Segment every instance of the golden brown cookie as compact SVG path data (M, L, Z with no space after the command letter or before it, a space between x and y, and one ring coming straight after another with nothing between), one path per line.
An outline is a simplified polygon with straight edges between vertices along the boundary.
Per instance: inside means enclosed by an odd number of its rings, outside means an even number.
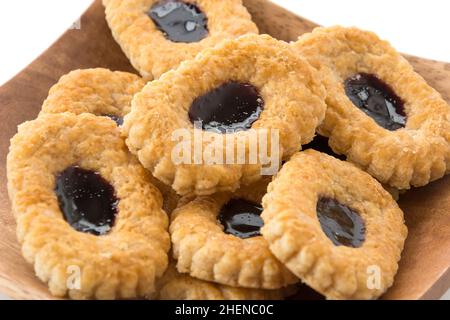
M190 200L186 198L182 200L179 207L173 212L170 229L175 260L177 258L177 268L179 272L189 274L193 277L230 286L263 289L278 289L297 282L297 278L280 263L271 253L267 243L261 236L259 231L262 224L260 201L265 192L255 195L252 189L265 189L268 181L258 185L240 190L235 194L218 194L206 197L200 197Z
M202 52L195 60L187 61L177 69L148 84L133 100L131 113L126 116L123 129L131 152L137 155L141 163L159 179L182 195L190 194L207 195L222 191L234 191L241 185L248 185L260 179L265 159L258 154L254 161L250 159L252 141L261 146L262 142L267 141L267 157L273 166L300 149L301 145L310 142L314 136L316 127L321 123L325 112L324 93L321 82L313 68L296 54L287 44L267 36L247 35ZM240 151L245 155L244 161L236 161ZM173 155L183 154L183 161L175 160ZM180 145L187 146L187 151L179 152Z
M96 298L103 299L142 297L153 293L155 279L162 276L168 264L167 254L170 245L167 216L162 209L162 197L158 190L151 185L149 174L128 151L117 127L112 121L89 114L75 115L71 113L41 115L38 119L22 124L19 128L19 132L12 140L7 162L8 189L18 227L17 231L23 254L27 261L33 264L37 276L48 285L52 294L59 297L67 295L71 298L78 299Z
M243 5L241 0L187 0L183 1L165 0L103 0L106 10L106 18L111 29L114 37L130 60L133 66L146 78L159 78L163 73L176 67L182 62L193 58L205 48L212 47L226 39L231 39L249 33L258 33L257 27L251 20L251 16Z
M392 285L407 233L402 211L385 189L372 177L351 164L312 150L308 150L295 155L285 165L269 187L263 201L264 210L262 216L264 223L262 233L274 255L309 286L330 299L369 299L378 297Z
M60 79L58 83L51 88L48 97L45 101L42 108L41 114L70 112L75 114L90 113L100 116L108 116L120 125L123 121L123 117L130 111L132 97L144 87L145 83L141 78L133 74L122 72L114 72L107 69L98 68L94 69L75 70L64 76Z
M450 108L438 92L429 86L422 77L415 72L410 64L387 42L380 40L375 34L354 28L317 28L313 33L301 37L293 46L301 56L305 57L322 75L327 92L327 113L324 121L318 130L320 134L330 138L330 144L335 152L346 155L348 160L358 165L380 181L398 189L423 186L450 172Z
M90 113L100 116L105 116L116 122L120 126L123 122L123 117L130 112L132 97L144 87L145 83L141 78L133 74L122 72L114 72L106 69L98 68L96 69L86 69L73 71L61 78L59 82L50 89L49 95L42 107L41 114L70 112L75 114ZM173 189L151 176L151 183L161 191L164 199L164 203L163 208L167 213L171 213L178 203L179 197Z
M218 284L197 279L185 274L180 274L176 269L175 264L170 264L163 277L157 282L158 292L155 298L162 300L281 300L285 295L287 289L279 290L269 290L242 288L232 287Z

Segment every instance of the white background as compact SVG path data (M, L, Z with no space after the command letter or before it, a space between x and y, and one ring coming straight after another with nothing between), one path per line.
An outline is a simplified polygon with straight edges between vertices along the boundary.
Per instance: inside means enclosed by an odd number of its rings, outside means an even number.
M450 20L448 16L450 9L450 1L440 0L327 0L272 0L304 17L323 25L328 26L338 24L349 26L356 26L374 31L392 42L400 51L411 54L450 62ZM78 18L91 2L91 0L2 0L0 4L0 85L5 82L26 66L48 47ZM450 291L446 297L450 299Z
M378 33L384 38L389 39L400 51L411 54L450 62L450 20L448 16L450 9L450 1L442 0L303 0L273 0L277 3L309 19L326 26L337 24L348 25L353 25L372 30ZM0 4L0 39L1 43L0 58L0 85L12 77L53 43L90 4L92 0L2 0Z

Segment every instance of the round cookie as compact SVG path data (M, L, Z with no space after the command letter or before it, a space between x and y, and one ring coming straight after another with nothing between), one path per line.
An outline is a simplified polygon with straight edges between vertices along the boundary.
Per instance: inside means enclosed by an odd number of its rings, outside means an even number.
M266 180L250 187L241 189L233 195L229 194L219 194L191 199L187 198L181 200L179 207L173 212L170 227L174 257L177 261L177 268L179 272L188 274L193 277L222 284L227 286L264 289L278 289L297 282L297 278L280 263L271 253L267 243L260 234L259 230L262 224L262 220L259 215L263 209L259 204L269 182L267 178ZM257 195L253 190L265 190Z
M279 290L268 290L241 288L232 287L218 284L197 279L185 274L178 273L174 264L170 264L163 277L157 282L158 292L155 298L161 300L282 300L286 295L287 289Z
M7 161L8 189L18 227L17 232L25 259L32 264L38 277L48 285L52 294L59 297L68 296L75 299L86 299L90 298L105 299L142 297L154 293L155 279L163 275L168 263L167 253L170 246L167 216L162 209L162 197L158 190L152 186L149 174L128 151L117 127L112 121L89 114L75 115L71 113L41 115L37 120L24 123L19 128L19 133L12 139Z
M69 112L76 114L91 113L100 116L105 116L116 122L118 126L122 126L124 116L130 112L132 99L135 94L142 90L145 84L144 80L133 74L122 72L114 72L107 69L97 68L95 69L86 69L73 71L61 78L58 83L51 88L48 97L44 103L40 114L51 114ZM151 176L151 183L159 189L163 195L164 201L163 209L169 214L173 211L177 204L179 197L173 189Z
M106 10L106 18L114 37L130 60L133 66L147 79L158 78L164 73L176 67L182 62L193 58L204 49L211 47L226 39L231 39L249 33L258 33L257 27L251 20L251 16L243 5L241 0L193 0L102 0Z
M398 189L406 189L423 186L449 173L450 169L450 108L439 93L428 85L422 77L416 73L411 65L387 42L380 40L375 34L354 28L317 28L313 33L302 36L292 47L321 72L328 95L326 99L328 107L325 119L318 130L320 134L330 138L330 145L336 153L346 155L348 160L358 165L380 181Z
M120 126L123 122L123 117L130 112L132 99L135 94L142 90L146 82L136 75L123 72L114 72L107 69L97 68L93 69L75 70L62 77L57 84L50 89L49 94L42 107L41 114L70 112L75 114L90 113L100 116L106 116L115 121Z
M330 299L370 299L378 297L392 285L407 233L402 211L386 190L372 177L351 164L312 150L308 150L295 155L285 165L268 188L268 192L263 199L264 210L262 216L264 223L262 233L274 255L309 286Z
M313 139L316 127L321 123L325 113L324 92L320 79L312 67L302 59L285 43L274 39L269 36L248 35L223 43L198 55L195 60L185 62L177 69L148 84L133 100L131 113L126 116L123 129L131 152L137 155L141 163L159 179L182 195L194 194L207 195L223 191L233 191L242 185L248 185L260 179L265 158L258 155L254 161L249 161L253 143L261 144L266 141L267 158L278 165L281 160L287 158ZM187 151L182 152L184 159L173 158L179 154L179 147L187 144ZM246 155L243 161L237 158L239 153Z

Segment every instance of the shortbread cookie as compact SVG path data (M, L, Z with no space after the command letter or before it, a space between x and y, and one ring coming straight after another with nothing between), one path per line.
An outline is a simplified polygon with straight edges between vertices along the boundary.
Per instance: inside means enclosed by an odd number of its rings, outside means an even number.
M182 195L190 194L207 195L222 191L234 191L241 185L247 185L260 179L262 174L266 154L275 171L266 175L274 175L282 158L287 158L313 139L316 127L321 123L325 113L324 92L321 82L313 68L296 54L287 44L267 36L248 35L221 44L215 48L206 50L195 59L185 63L179 68L148 84L133 100L131 113L126 116L123 129L127 137L127 143L132 153L136 154L143 165L162 181ZM267 142L267 153L257 154L253 162L249 161L253 142L262 147L258 150L264 150L263 143ZM240 152L246 156L241 163L237 158ZM188 148L180 153L180 146Z
M12 140L7 162L8 188L18 227L17 233L25 259L34 265L37 276L48 285L52 294L59 297L67 295L75 299L95 298L104 299L144 297L153 293L155 279L162 276L167 266L170 241L168 233L168 219L162 208L162 197L158 190L151 185L149 175L128 151L116 125L110 120L89 114L75 115L71 113L41 115L38 119L21 125L18 133Z
M177 258L177 270L182 273L188 273L193 277L230 286L264 289L277 289L298 282L297 278L282 265L271 253L267 243L259 233L263 222L260 216L262 209L260 203L265 191L255 197L254 192L248 192L244 189L233 195L229 194L217 194L213 196L198 197L189 202L187 199L182 199L187 203L180 206L173 212L170 229L175 260ZM267 181L263 186L266 191ZM257 187L247 189L263 189Z
M165 274L157 283L158 288L156 298L162 300L280 300L284 298L286 289L278 290L269 290L242 288L232 287L218 284L197 279L185 274L180 274L176 269L175 264L170 264Z
M110 118L120 125L123 123L123 117L131 110L131 101L134 95L144 87L145 83L141 78L133 74L122 72L114 72L107 69L98 68L73 71L61 78L58 83L51 88L48 97L45 101L42 108L41 114L70 112L75 114L90 113L100 116L105 116Z
M146 78L159 78L163 73L176 67L182 62L193 58L205 48L212 47L226 39L231 39L249 33L258 33L257 27L251 20L251 16L243 5L241 0L183 0L103 0L106 10L106 18L111 29L114 37L130 60L133 66Z
M450 172L450 108L438 92L429 86L425 81L401 55L386 42L379 39L375 34L352 28L333 27L316 29L313 33L303 36L293 46L296 50L321 72L328 93L327 98L328 109L325 120L318 130L320 134L330 138L330 144L336 153L346 155L348 160L358 165L380 181L398 189L423 186Z
M122 72L114 72L106 69L99 68L95 69L86 69L73 71L62 77L58 83L52 87L47 98L42 107L41 114L70 112L75 114L90 113L100 116L104 116L114 121L120 126L122 125L124 116L130 112L132 99L135 94L142 90L145 84L144 80L133 74ZM167 213L171 213L178 203L179 197L173 189L151 176L151 183L161 191L164 199L164 203L163 208Z
M312 150L308 150L293 156L269 186L263 201L264 210L262 216L264 223L262 233L274 255L309 286L330 299L369 299L378 297L392 285L407 233L402 211L385 189L372 177L351 164Z

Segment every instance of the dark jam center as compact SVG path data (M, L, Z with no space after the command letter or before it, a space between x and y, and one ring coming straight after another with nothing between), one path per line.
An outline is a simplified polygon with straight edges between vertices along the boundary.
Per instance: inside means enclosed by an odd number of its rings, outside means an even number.
M360 73L350 78L345 81L345 88L347 96L349 97L353 104L363 111L369 116L375 120L378 125L388 130L394 131L405 127L407 118L404 109L404 103L401 98L396 95L392 88L375 76L370 74Z
M302 149L305 150L309 149L313 149L320 152L325 153L338 159L342 160L346 160L346 156L344 155L339 155L334 152L329 145L329 139L325 137L317 134L313 141L308 144L303 146Z
M317 213L322 229L329 239L337 246L345 246L355 248L361 247L365 239L365 225L360 215L352 209L331 198L320 198L317 204Z
M115 122L116 122L116 123L119 127L123 125L123 118L115 115L104 114L106 115L102 115L109 118Z
M193 103L189 111L189 117L192 123L200 121L203 130L221 133L231 133L250 129L253 123L257 121L264 107L264 102L258 91L253 85L239 82L230 82L224 84L197 98Z
M195 5L191 3L186 3L182 1L170 0L162 0L153 5L148 14L158 28L166 37L168 39L174 42L179 42L188 43L200 41L208 35L207 18L205 14Z
M116 198L114 188L98 173L74 166L68 168L59 174L56 178L56 186L55 190L58 200L60 209L63 213L65 219L75 230L96 235L105 235L110 231L114 223L117 212L118 199Z
M222 208L219 214L219 220L224 227L224 232L233 235L242 239L245 239L253 237L260 236L260 229L264 224L262 219L260 216L263 210L261 206L257 204L241 199L233 199L226 203Z

